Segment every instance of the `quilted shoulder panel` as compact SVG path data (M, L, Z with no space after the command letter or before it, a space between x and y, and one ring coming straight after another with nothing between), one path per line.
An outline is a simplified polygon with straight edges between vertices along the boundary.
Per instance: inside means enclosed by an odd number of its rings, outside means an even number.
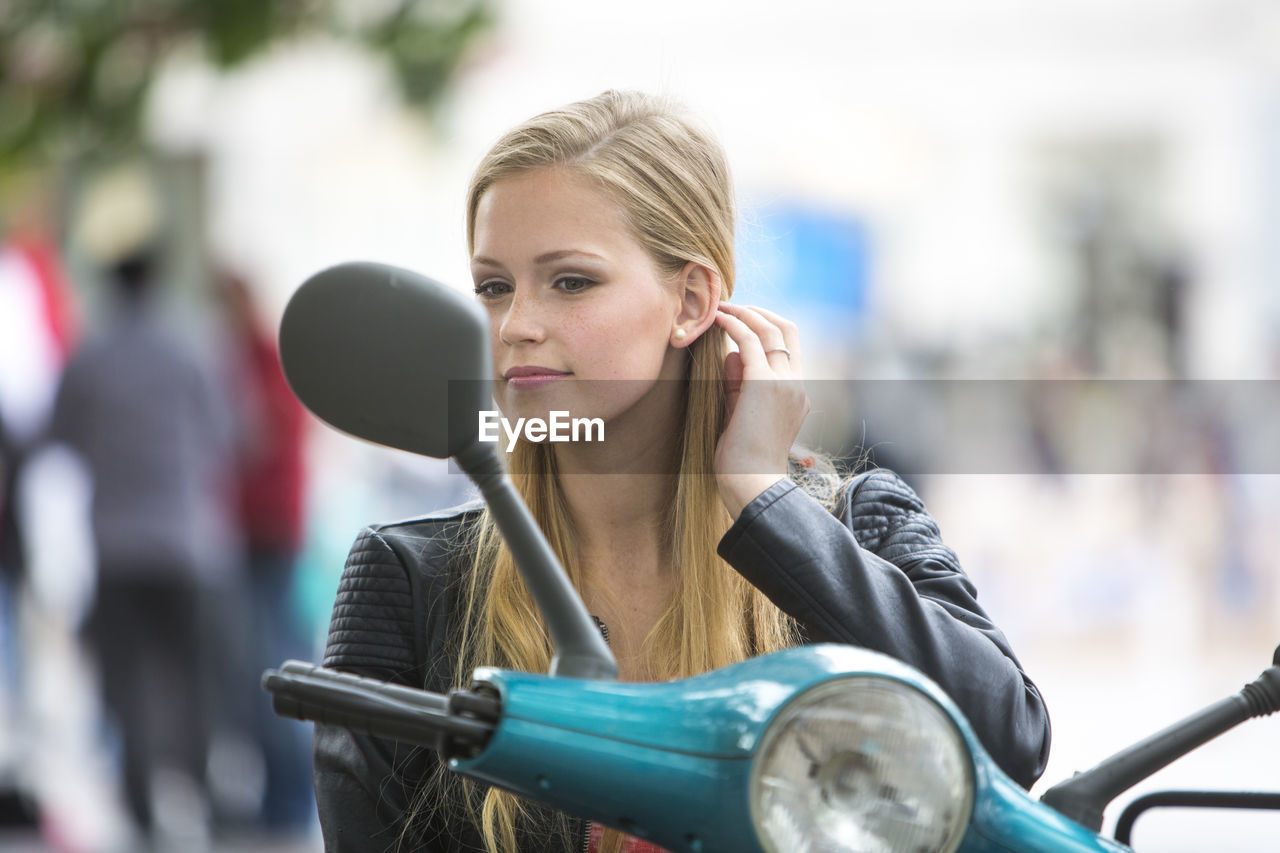
M336 595L324 663L331 667L436 690L448 689L451 674L442 653L448 631L453 587L460 568L456 560L466 546L466 528L479 517L481 506L475 503L407 520L369 527L363 530L350 550Z
M414 618L412 588L403 564L380 534L372 528L365 528L351 549L337 590L324 661L325 666L348 670L385 669L397 675L408 673L415 665L413 650Z
M906 570L919 562L932 561L960 573L959 562L954 552L943 543L938 525L914 490L898 475L886 469L875 469L858 488L851 505L849 523L860 545Z

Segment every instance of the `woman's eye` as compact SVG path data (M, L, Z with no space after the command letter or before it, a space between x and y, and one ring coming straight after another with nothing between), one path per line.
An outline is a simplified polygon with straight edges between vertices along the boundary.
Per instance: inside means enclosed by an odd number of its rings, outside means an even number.
M511 292L511 286L505 282L493 280L480 283L474 287L474 292L482 298L491 299L500 297Z
M579 292L588 288L595 283L591 280L586 278L575 276L566 276L556 280L555 284L558 288L566 292L573 293Z

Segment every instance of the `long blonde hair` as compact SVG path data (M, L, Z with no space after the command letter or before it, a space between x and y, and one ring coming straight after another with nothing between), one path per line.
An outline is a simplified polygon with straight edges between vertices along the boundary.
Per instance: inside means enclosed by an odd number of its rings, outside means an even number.
M481 162L470 186L467 208L467 242L473 250L476 212L484 192L499 179L552 165L586 177L618 204L635 238L648 250L660 271L674 278L691 260L718 273L723 299L731 296L734 283L734 205L730 176L722 150L712 136L662 100L639 93L611 92L537 116L503 136ZM660 619L644 642L650 676L660 680L686 677L795 644L799 636L794 622L716 555L717 544L731 524L711 474L717 439L724 427L725 397L721 376L728 343L719 327L713 326L691 345L677 470L663 545L674 571L675 588ZM489 665L535 672L547 670L552 651L544 624L495 525L486 513L473 529L474 564L463 581L456 633L459 687L465 685L474 666ZM507 461L514 482L577 587L582 583L571 522L556 475L555 458L548 445L520 442ZM496 789L480 790L466 782L468 803L489 851L515 851L517 824L534 825L534 812L512 794ZM609 830L602 851L621 850L622 834ZM543 831L564 832L569 828L563 820Z

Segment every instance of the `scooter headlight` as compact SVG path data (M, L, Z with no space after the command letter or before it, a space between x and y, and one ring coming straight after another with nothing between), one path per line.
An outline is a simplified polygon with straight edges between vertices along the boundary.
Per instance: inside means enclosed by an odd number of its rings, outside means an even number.
M876 676L851 676L823 683L801 694L782 709L764 733L753 766L750 787L751 819L767 853L889 853L908 850L917 853L949 853L958 847L973 808L972 766L967 746L950 717L932 698L907 684Z

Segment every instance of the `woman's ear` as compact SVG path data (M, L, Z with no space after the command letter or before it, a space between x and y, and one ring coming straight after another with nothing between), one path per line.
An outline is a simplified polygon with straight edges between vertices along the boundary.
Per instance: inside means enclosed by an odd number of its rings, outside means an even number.
M720 303L721 283L719 275L713 268L690 260L677 276L675 283L679 300L678 311L674 318L670 340L672 346L679 348L688 346L713 324Z

